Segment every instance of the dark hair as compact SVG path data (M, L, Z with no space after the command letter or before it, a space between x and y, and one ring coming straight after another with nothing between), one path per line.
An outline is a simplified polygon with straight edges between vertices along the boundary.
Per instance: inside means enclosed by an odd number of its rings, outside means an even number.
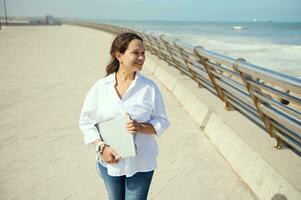
M110 52L111 58L111 60L109 64L107 65L106 70L107 76L113 73L118 71L119 67L119 61L116 57L116 53L119 52L123 54L127 49L130 42L135 39L141 40L143 43L143 39L141 37L134 33L128 32L124 32L126 33L122 33L115 38L112 44Z

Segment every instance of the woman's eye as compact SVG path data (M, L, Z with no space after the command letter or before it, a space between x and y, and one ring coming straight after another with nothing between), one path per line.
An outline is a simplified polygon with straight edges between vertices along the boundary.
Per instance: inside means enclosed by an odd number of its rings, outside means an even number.
M140 54L139 52L133 52L134 55L140 55ZM144 56L145 54L145 52L141 52L141 54L142 55Z

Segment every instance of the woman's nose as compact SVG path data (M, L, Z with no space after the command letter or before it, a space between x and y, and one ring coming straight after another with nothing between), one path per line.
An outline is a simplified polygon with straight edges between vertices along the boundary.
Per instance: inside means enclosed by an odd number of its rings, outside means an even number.
M144 55L139 55L138 59L141 60L143 60L144 59Z

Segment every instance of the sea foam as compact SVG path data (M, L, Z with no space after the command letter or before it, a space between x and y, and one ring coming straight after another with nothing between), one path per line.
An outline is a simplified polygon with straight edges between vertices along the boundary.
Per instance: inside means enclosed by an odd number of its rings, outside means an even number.
M234 58L243 58L249 62L259 66L267 68L290 75L297 77L301 77L301 45L274 44L261 42L256 40L252 38L245 37L238 40L232 40L227 37L212 38L204 36L187 35L183 35L171 34L165 33L172 37L177 38L183 41L194 45L198 45L202 46L207 49Z

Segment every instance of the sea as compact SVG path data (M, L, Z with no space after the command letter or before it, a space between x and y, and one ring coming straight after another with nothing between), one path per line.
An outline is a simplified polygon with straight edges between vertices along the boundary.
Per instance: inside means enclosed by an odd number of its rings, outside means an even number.
M96 22L105 23L133 28L142 31L149 32L153 32L158 35L163 34L171 38L177 38L187 43L194 45L200 45L209 50L234 58L243 58L249 62L256 65L274 70L281 73L296 77L301 78L301 22L283 22L265 21L235 22L211 22L189 21L140 21L118 20L102 21L104 20L96 20Z

